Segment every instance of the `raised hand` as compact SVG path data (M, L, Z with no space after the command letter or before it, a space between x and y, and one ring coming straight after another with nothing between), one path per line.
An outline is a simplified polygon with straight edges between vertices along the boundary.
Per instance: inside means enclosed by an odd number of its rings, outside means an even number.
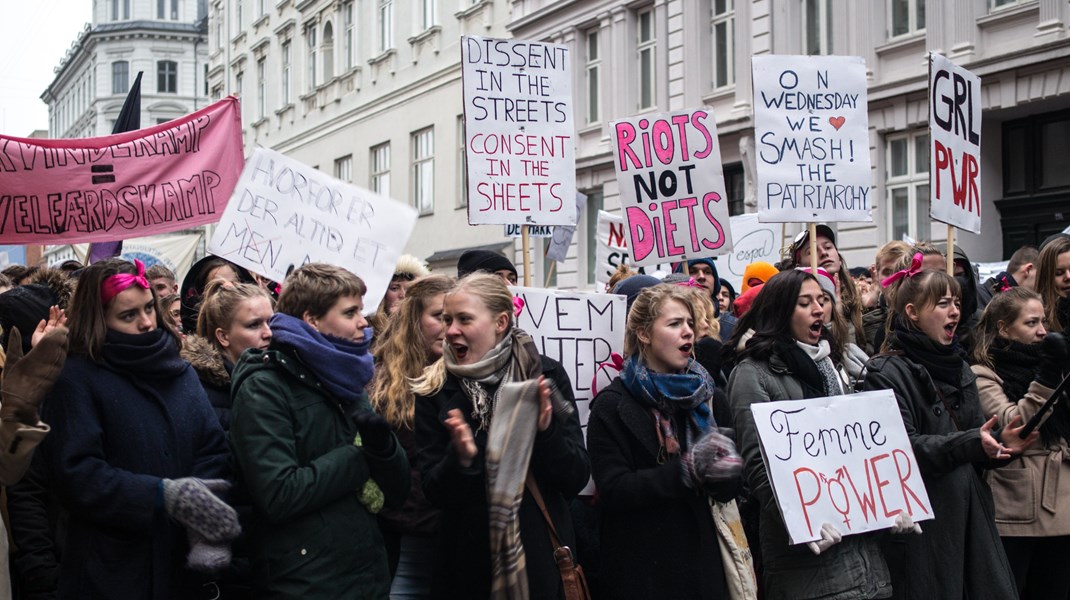
M448 411L448 418L443 422L450 431L452 445L462 467L469 468L478 451L472 431L459 408Z

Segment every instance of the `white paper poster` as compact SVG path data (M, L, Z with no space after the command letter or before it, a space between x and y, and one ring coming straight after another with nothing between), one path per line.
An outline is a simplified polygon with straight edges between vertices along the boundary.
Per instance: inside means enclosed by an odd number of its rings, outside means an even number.
M817 540L823 523L832 524L843 536L892 527L899 512L905 511L917 522L935 518L893 391L882 390L849 395L787 401L753 403L751 407L768 475L792 545Z
M597 218L596 273L595 279L599 290L603 289L612 275L621 264L634 266L628 247L628 238L624 222L622 217L605 211L599 211ZM658 272L669 273L673 268L668 264L659 264L645 267L635 267L638 272L644 274L651 274Z
M412 207L329 176L320 171L279 153L263 148L256 148L248 160L229 203L208 247L208 251L275 281L283 281L288 268L314 262L328 263L344 267L362 278L369 289L364 298L365 307L375 308L385 294L398 259L414 228L417 215Z
M940 54L930 52L929 87L929 122L932 145L930 155L930 215L932 219L978 234L981 232L981 197L980 150L982 115L980 78L969 71L956 65Z
M575 163L571 54L567 46L524 40L506 40L463 35L461 42L469 224L492 224L574 225Z
M863 58L848 56L756 56L752 58L754 91L758 214L761 222L817 222L872 221L873 195L870 165L866 70Z
M755 213L732 216L730 220L733 239L733 249L726 259L718 260L718 274L721 279L729 281L738 293L742 288L743 275L747 266L754 262L766 262L774 264L780 260L780 250L783 243L781 236L781 225L777 223L761 223Z
M642 266L722 255L732 248L727 194L725 188L715 121L711 109L700 109L674 113L634 117L613 123L614 161L623 212L626 220L633 264Z

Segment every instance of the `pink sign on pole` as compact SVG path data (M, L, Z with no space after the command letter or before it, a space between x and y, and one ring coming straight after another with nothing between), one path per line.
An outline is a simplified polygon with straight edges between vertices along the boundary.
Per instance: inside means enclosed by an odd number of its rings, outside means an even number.
M229 97L182 118L145 129L102 137L78 139L30 139L0 135L0 236L7 244L57 244L110 241L163 233L219 221L244 166L239 103L236 97Z

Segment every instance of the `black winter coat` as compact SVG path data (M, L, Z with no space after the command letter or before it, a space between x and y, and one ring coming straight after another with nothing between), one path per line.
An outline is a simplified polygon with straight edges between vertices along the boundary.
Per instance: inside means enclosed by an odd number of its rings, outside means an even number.
M448 375L443 388L433 396L417 396L415 413L418 468L421 472L424 493L430 502L441 509L440 545L435 558L433 597L454 600L474 599L485 600L490 592L489 522L484 465L487 436L487 430L477 430L477 421L472 417L473 407L456 376ZM577 412L566 419L555 417L549 429L536 435L529 468L535 479L562 543L575 549L576 541L567 502L579 493L590 479L590 465ZM519 513L520 536L525 551L527 576L532 599L564 598L545 520L530 494L525 490ZM444 423L450 409L459 409L473 431L478 453L470 468L462 468L451 446L450 435ZM543 374L553 381L569 402L574 403L571 384L563 367L557 361L542 357Z
M618 377L594 399L588 424L588 444L601 510L601 554L599 588L605 598L638 598L715 599L728 597L718 538L707 496L685 487L680 455L659 459L662 454L652 413L635 399ZM734 498L738 482L726 483L718 499L725 501ZM684 424L680 422L677 430L683 431Z
M936 518L921 523L923 534L889 536L886 541L886 558L891 572L894 597L908 599L1017 599L1015 583L994 522L995 514L991 491L980 475L981 469L1001 466L1010 461L992 462L981 446L979 427L985 422L980 405L975 376L964 361L958 387L931 378L925 367L902 355L879 355L868 362L864 390L894 389L904 422Z

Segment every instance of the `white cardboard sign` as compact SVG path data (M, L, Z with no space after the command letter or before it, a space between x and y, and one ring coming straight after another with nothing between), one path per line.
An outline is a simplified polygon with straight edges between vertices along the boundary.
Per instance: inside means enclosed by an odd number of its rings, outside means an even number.
M780 224L760 223L756 212L730 217L733 241L733 248L726 260L718 261L718 274L721 279L729 281L737 292L742 289L742 279L747 266L754 262L777 263L780 259L780 250L783 243Z
M969 71L958 66L940 54L929 53L929 122L931 138L930 167L930 215L932 219L978 234L981 232L981 159L980 150L982 115L980 78Z
M290 265L298 267L311 262L324 262L344 267L362 278L369 290L364 297L365 306L374 309L385 294L398 259L414 228L417 215L412 207L326 175L320 171L272 150L257 147L248 160L228 205L208 247L208 251L275 281L282 282Z
M872 221L873 196L870 164L866 76L865 62L860 56L754 56L752 60L754 90L758 215L761 222L815 222Z
M461 40L462 75L468 191L468 216L470 224L575 225L575 161L571 55L567 46L524 40L506 40L464 35Z
M935 518L894 394L890 389L849 395L752 404L751 409L759 436L765 466L792 543L797 544L820 539L821 524L829 523L846 535L892 527L899 512L906 511L915 522Z
M541 354L558 361L563 365L571 381L582 425L586 428L591 398L591 385L598 363L609 361L611 353L623 354L626 313L625 297L611 294L595 294L522 287L510 288L524 303L516 324L532 336Z
M613 123L614 161L622 209L627 223L633 264L642 266L722 255L732 248L727 194L725 188L715 120L711 109L705 108L674 113L633 117Z
M623 217L604 211L599 211L597 218L596 272L595 277L599 289L603 289L620 264L633 265L628 247L628 238ZM652 274L657 271L669 273L673 270L670 264L660 264L646 267L637 267L638 272L645 274Z

